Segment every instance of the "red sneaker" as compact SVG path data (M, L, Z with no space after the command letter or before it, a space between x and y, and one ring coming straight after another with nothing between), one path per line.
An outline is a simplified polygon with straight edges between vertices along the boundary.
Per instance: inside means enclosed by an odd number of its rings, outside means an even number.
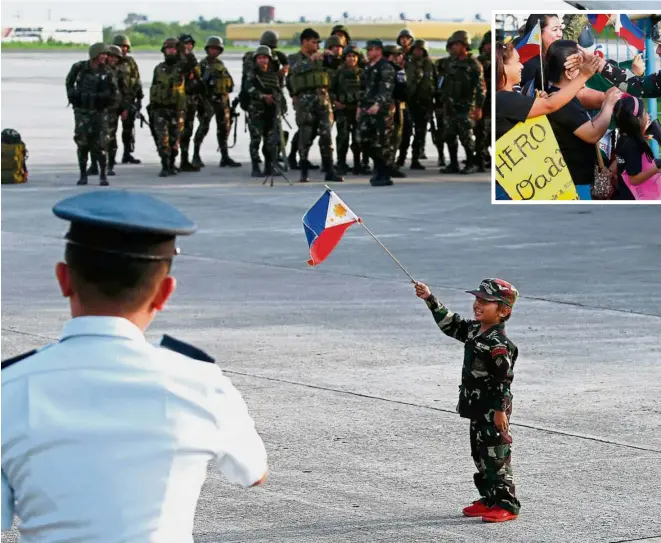
M490 512L491 508L483 503L482 501L478 500L472 503L472 505L465 507L462 511L465 516L470 517L479 517L484 515Z
M494 506L488 510L488 512L482 515L482 520L485 522L504 522L516 519L519 516L507 510L497 506Z

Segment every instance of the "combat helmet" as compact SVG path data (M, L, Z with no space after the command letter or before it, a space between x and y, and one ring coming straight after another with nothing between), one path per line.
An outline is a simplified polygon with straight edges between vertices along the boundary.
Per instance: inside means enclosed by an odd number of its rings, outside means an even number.
M453 44L458 42L463 44L470 49L471 43L467 32L462 30L458 30L453 33L449 39L447 43L448 49Z
M331 31L331 36L335 35L339 32L343 33L346 37L346 41L348 42L343 45L347 45L351 40L351 38L347 29L344 25L340 24L338 24L333 27Z
M332 35L327 38L326 43L326 47L327 49L331 49L333 47L344 47L345 45L340 37L335 35Z
M267 30L262 33L260 40L260 45L268 46L271 50L277 48L279 37L278 33L272 30Z
M366 47L369 51L370 48L378 48L382 50L383 50L383 44L382 40L378 39L371 39L366 42Z
M165 39L161 48L161 52L164 53L167 48L171 47L178 48L179 46L179 40L174 37L170 37Z
M386 45L383 50L384 56L395 55L397 55L402 54L402 48L396 45Z
M97 42L90 46L88 51L90 60L94 60L100 55L104 53L108 53L108 47L105 43Z
M360 53L361 53L360 49L356 46L352 45L348 45L350 46L345 47L342 54L342 58L344 61L348 55L349 54L353 54L360 58Z
M218 48L222 53L224 50L224 43L222 38L217 36L210 36L205 43L204 49L208 54L208 49L212 47Z
M107 49L108 54L119 58L123 58L123 54L121 48L118 46L113 44L108 46L108 51Z
M411 48L413 50L417 48L419 48L423 50L425 54L425 56L429 56L429 51L428 46L426 40L422 39L417 39L413 41Z
M262 55L272 58L272 52L271 48L265 45L261 45L259 46L258 46L253 54L253 59L254 59L258 58L256 57Z
M407 29L402 29L399 33L397 37L396 43L401 46L400 39L403 37L408 37L412 40L415 40L415 38L411 31Z
M181 33L178 39L181 44L191 43L193 47L194 47L196 43L192 35L184 33Z
M113 45L122 46L126 46L131 47L131 43L129 37L123 34L118 34L113 37L112 43Z

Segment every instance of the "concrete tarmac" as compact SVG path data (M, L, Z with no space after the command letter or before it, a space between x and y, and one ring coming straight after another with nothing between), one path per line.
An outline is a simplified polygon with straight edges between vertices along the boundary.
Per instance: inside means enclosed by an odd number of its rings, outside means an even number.
M462 517L460 509L478 497L473 485L467 422L455 414L463 345L441 334L402 271L358 225L351 227L333 254L318 267L310 268L301 218L323 191L320 173L312 184L289 186L279 177L273 189L247 177L247 169L218 169L211 129L203 156L208 166L201 172L158 179L157 157L145 130L139 135L136 152L146 163L119 167L111 188L142 190L173 203L200 225L197 235L181 239L182 254L173 268L180 285L171 303L148 330L148 339L170 334L210 352L245 397L269 452L270 475L264 487L248 490L231 486L211 468L197 508L195 542L243 541L346 542L600 542L661 541L659 506L661 471L661 310L659 304L661 206L570 205L516 206L491 205L486 175L438 177L430 141L428 171L390 187L372 188L363 177L333 187L412 274L426 283L452 309L470 317L472 298L463 291L476 287L482 278L497 275L513 282L522 294L507 329L520 351L514 378L513 465L522 512L517 521L495 526ZM21 130L30 150L30 181L24 186L2 186L2 358L55 341L68 316L66 301L59 296L52 267L62 257L66 224L52 215L51 208L58 199L99 187L77 187L72 112L65 108L64 78L74 54L3 53L2 126ZM138 57L146 81L157 56ZM242 136L233 155L245 163L248 139ZM15 530L2 541L17 541Z

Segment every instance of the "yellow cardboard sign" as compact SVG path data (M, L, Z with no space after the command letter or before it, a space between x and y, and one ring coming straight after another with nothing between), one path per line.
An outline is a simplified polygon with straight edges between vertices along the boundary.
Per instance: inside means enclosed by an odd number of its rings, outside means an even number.
M518 124L496 142L495 165L495 179L513 200L579 200L578 194L549 122L546 116L539 116Z

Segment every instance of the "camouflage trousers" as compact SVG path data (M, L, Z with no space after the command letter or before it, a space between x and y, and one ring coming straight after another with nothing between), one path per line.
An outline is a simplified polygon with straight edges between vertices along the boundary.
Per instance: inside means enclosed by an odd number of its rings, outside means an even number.
M157 150L161 159L170 159L176 157L179 147L180 139L180 135L183 128L183 113L175 108L154 108L152 111L152 125L156 141Z
M393 117L393 122L390 140L390 144L388 160L388 164L392 169L395 165L397 151L401 144L403 136L405 120L406 105L403 101L398 107L397 105Z
M474 481L483 502L490 506L496 505L515 514L519 513L520 503L515 496L515 489L511 464L511 436L504 438L499 432L492 420L470 420L470 435L471 455L478 472L474 474Z
M211 121L215 115L216 123L216 134L218 146L223 154L227 154L227 144L230 128L230 109L229 96L223 96L219 101L205 101L202 114L199 118L199 124L194 139L194 143L196 147L200 146L209 131ZM186 153L188 149L188 142L185 143L182 136L182 153Z
M431 105L417 102L412 102L409 106L410 115L413 128L412 157L413 161L419 160L421 154L425 147L426 141L426 136L430 120L431 110Z
M127 118L124 120L122 120L122 140L125 152L130 153L134 151L135 137L135 125L136 119L135 114L131 108L129 108Z
M360 152L360 147L357 136L358 124L356 118L357 106L347 106L342 109L336 109L335 115L337 130L337 135L336 139L338 163L346 164L346 158L350 147L355 158Z
M477 160L484 163L490 161L490 155L489 150L491 143L491 115L487 116L483 116L480 120L476 122L475 129L475 155Z
M186 106L183 118L183 125L181 131L180 140L182 152L186 152L187 153L194 130L194 121L197 114L200 125L203 119L207 114L207 108L203 99L197 95L196 95L186 97Z
M435 136L436 140L435 145L437 149L439 157L443 156L443 150L445 142L444 135L444 128L445 118L442 109L435 109L434 114L435 115L436 129Z
M395 106L393 104L388 106L381 106L376 115L368 115L364 110L361 114L359 121L359 141L362 147L375 162L375 164L384 167L391 162L391 149L390 144L394 118Z
M468 161L473 160L475 146L473 138L473 131L474 123L468 113L460 113L444 110L445 130L444 128L443 137L448 146L451 157L456 155L458 147L457 137L464 148Z
M90 152L93 157L105 156L108 142L108 116L106 110L101 111L81 109L74 109L74 115L75 121L74 140L80 152L85 153Z
M403 163L406 157L410 145L413 132L413 123L411 118L411 114L407 103L407 107L404 111L404 120L402 138L399 148L400 157L399 162Z
M268 148L269 143L275 136L273 133L275 127L274 118L275 113L272 107L264 107L260 102L259 106L251 104L248 110L249 121L250 145L249 149L251 161L255 164L259 159L259 153L260 143L262 146L262 152L265 158L270 158Z
M114 156L118 150L117 133L119 124L120 114L120 110L108 110L108 138L107 151L110 156Z
M334 122L334 116L328 92L320 89L315 92L309 92L298 96L295 108L296 114L296 121L299 131L299 152L301 161L307 161L309 153L315 134L319 136L319 144L323 161L331 163L333 159L332 127Z

